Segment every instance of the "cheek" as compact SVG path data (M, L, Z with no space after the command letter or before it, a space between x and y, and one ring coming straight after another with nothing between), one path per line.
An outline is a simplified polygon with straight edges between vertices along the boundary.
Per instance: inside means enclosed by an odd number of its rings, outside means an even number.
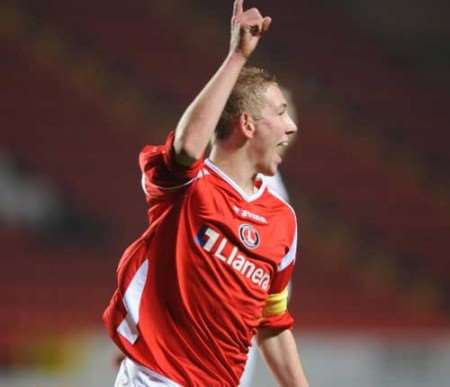
M273 145L272 147L270 140L269 142L267 138L260 138L256 144L255 142L255 155L258 160L258 163L260 163L260 165L266 165L271 162L271 161L273 157Z
M257 135L254 139L254 146L260 151L265 150L268 146L270 139L270 133L267 127L265 125L264 127L260 129Z
M267 120L258 127L258 133L254 140L255 149L259 155L266 159L272 156L276 149L275 145L280 136L278 133L277 129L280 125L275 122L271 120Z

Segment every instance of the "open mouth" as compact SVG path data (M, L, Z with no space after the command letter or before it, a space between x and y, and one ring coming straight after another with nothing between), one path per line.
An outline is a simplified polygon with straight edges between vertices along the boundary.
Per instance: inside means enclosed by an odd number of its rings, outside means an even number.
M289 143L287 140L285 140L278 143L277 144L276 148L276 152L278 155L280 159L280 163L282 159L285 153L286 153L287 147Z
M285 151L288 145L289 144L287 140L283 141L282 141L276 144L278 145L276 146L278 151L283 152Z

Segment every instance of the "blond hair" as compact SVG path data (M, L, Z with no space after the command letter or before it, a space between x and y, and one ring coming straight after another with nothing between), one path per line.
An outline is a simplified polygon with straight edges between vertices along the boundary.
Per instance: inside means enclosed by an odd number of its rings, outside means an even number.
M244 112L247 112L256 119L265 103L264 93L271 84L277 84L275 77L267 71L263 69L255 67L244 67L241 72L235 85L228 99L223 112L220 118L215 131L216 139L221 140L225 139L230 135L234 118Z

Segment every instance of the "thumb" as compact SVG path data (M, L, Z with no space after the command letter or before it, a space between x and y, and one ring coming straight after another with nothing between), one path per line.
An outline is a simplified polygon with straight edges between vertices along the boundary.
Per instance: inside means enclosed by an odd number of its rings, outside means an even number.
M272 22L272 18L270 17L264 17L262 25L262 33L263 33L267 32Z

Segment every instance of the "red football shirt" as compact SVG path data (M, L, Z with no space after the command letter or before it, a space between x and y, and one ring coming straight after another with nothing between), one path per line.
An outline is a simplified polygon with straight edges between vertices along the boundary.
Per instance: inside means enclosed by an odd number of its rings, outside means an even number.
M126 355L138 363L179 384L193 386L237 386L243 371L251 339L258 327L292 328L293 320L286 308L287 288L295 260L297 240L297 228L295 214L291 207L267 188L263 180L257 181L254 194L248 195L210 160L200 160L190 167L181 166L175 162L172 146L174 135L171 131L164 146L146 146L140 154L140 166L143 173L142 182L149 208L148 212L149 226L142 236L126 249L117 267L117 289L104 315L104 321L113 340Z

